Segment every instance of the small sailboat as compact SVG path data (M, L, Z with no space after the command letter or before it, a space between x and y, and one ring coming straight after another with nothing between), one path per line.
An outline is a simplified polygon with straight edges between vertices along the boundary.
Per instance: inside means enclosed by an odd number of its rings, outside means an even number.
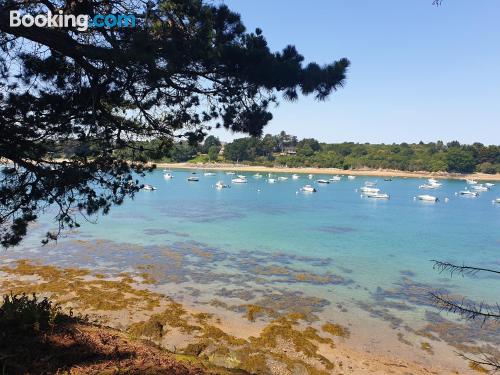
M242 179L246 179L246 176L244 175L238 175L238 178Z
M163 175L164 179L172 179L173 177L172 173L168 172L165 172Z
M439 182L435 179L431 178L426 181L428 181L428 185L434 186L437 187L441 187L442 185L443 184Z
M377 182L371 181L367 181L363 184L368 187L373 187L377 185Z
M223 183L225 182L222 181L218 181L215 185L216 188L218 189L229 188L229 185Z
M323 179L319 179L318 178L317 183L324 184L329 184L330 182L330 181Z
M381 189L369 187L363 186L365 187L360 188L360 191L363 193L379 193Z
M268 178L268 183L275 183L276 181L276 179L272 178Z
M314 177L313 174L309 174L308 177L310 179L312 179Z
M485 183L484 185L487 187L491 188L492 187L496 185L493 183Z
M479 195L479 193L474 191L464 190L457 193L460 195L470 197L478 197Z
M330 181L336 182L337 181L341 181L341 176L335 175L337 176L332 176L334 177L330 178Z
M288 177L283 176L279 176L278 179L280 181L284 181L288 180Z
M316 192L316 189L310 185L305 185L304 187L300 188L300 191L305 192L309 192L313 193Z
M149 184L145 184L143 187L143 190L149 191L153 191L156 190L156 186L155 188L154 186Z
M352 180L356 179L356 176L350 175L347 176L348 180Z
M419 189L438 189L439 187L439 186L431 184L424 184L419 186Z
M296 180L300 178L301 177L297 174L293 174L292 177L292 179Z
M198 182L199 180L199 178L195 176L191 176L187 178L187 181L192 182Z
M216 174L217 173L210 172L206 172L205 171L204 176L215 176Z
M425 194L427 195L420 195L416 197L419 200L433 202L437 202L438 200L438 198L434 196Z
M226 172L226 175L234 175L237 173L233 172Z
M478 185L474 185L473 184L472 189L479 192L486 192L490 190L488 187L484 186L481 184L476 184Z
M239 178L235 178L231 180L232 183L239 184L247 183L248 182L246 178L242 178L238 177Z
M259 179L263 177L260 173L257 173L253 175L253 178Z
M369 198L380 199L389 199L390 197L388 194L380 192L372 193L368 192L361 195L363 195Z
M478 182L472 179L466 179L466 183L472 185L478 184L476 183Z

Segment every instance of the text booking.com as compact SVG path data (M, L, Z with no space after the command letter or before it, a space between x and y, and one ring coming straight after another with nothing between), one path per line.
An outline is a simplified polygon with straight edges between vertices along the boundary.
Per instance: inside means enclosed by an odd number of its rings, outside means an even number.
M45 14L34 15L28 14L23 14L19 11L10 11L10 27L30 27L34 26L38 27L61 28L74 28L80 31L86 31L90 28L117 27L135 27L136 23L135 15L127 14L98 14L93 16L85 15L77 15L65 14L61 10L56 13L48 12Z

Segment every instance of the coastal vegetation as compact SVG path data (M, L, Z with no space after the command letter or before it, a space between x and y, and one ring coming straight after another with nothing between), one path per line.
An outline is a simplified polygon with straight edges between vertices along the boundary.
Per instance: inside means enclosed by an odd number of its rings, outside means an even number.
M405 171L415 171L469 173L477 172L489 174L500 173L500 146L475 143L471 145L461 144L456 141L445 143L441 141L427 143L375 144L347 142L332 144L321 142L313 138L299 139L295 136L287 134L284 131L277 135L266 134L262 137L253 137L239 138L223 145L218 138L211 136L197 146L186 143L176 143L167 148L158 140L136 142L134 149L125 148L115 151L119 157L129 160L144 162L200 162L204 163L217 162L240 163L273 167L301 167L336 168L351 170L363 168L378 169L389 169ZM69 157L80 151L68 145L60 146L61 151L55 155L62 158ZM90 144L87 149L88 156L92 156L92 147Z

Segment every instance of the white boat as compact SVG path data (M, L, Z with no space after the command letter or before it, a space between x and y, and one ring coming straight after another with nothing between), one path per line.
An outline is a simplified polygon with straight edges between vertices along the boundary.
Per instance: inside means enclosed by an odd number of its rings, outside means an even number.
M424 201L437 202L438 200L438 198L434 196L430 195L420 195L416 197L418 198L416 199Z
M226 175L234 175L237 173L233 172L226 172Z
M238 178L242 179L246 179L246 176L244 175L238 175Z
M300 178L301 177L297 174L293 174L292 177L292 179L296 180Z
M164 178L165 179L172 179L173 177L173 175L171 173L167 172L166 173L165 172L163 176Z
M337 175L335 177L334 175L331 179L330 177L330 181L341 181L341 177Z
M363 184L368 187L373 187L377 185L377 183L375 182L369 181L367 181Z
M268 178L268 183L275 183L276 181L276 179L272 178Z
M324 184L329 184L330 182L330 181L322 179L317 180L317 183Z
M156 190L156 186L155 188L154 186L149 184L145 184L143 187L143 189L148 191L152 191Z
M443 184L439 182L435 179L431 178L427 180L429 185L435 186L437 187L441 187L442 185Z
M284 181L288 180L288 177L281 176L279 177L278 178L279 181Z
M216 174L217 173L210 172L206 172L205 171L204 176L215 176Z
M493 183L485 183L484 185L487 187L491 188L492 187L496 185Z
M216 188L218 189L229 188L229 185L223 183L225 182L222 181L218 181L215 185Z
M253 178L259 179L263 177L261 174L257 173L258 174L253 175Z
M479 193L474 191L464 190L458 193L459 195L473 197L478 197L479 195Z
M314 177L313 174L309 174L308 177L310 179L312 179Z
M348 180L352 180L356 179L356 176L350 175L347 176Z
M390 197L388 194L384 193L376 192L378 193L364 193L363 195L369 198L382 199L389 199Z
M199 178L195 176L190 176L192 177L188 177L187 180L187 181L194 182L198 182L199 180Z
M301 191L306 192L316 192L316 189L310 185L305 185L304 187L300 188Z
M248 182L246 178L234 178L236 179L232 179L231 182L237 184L247 183Z
M466 183L472 185L478 184L477 183L477 181L470 179L466 179Z
M489 191L489 188L485 186L481 185L483 184L480 184L472 186L472 189L479 192L485 192Z
M381 190L377 188L367 187L366 186L361 188L360 187L360 191L363 193L379 193L380 191Z
M439 187L438 185L430 184L424 184L419 186L419 189L438 189Z
M498 198L494 200L493 199L493 203L500 204L500 198Z

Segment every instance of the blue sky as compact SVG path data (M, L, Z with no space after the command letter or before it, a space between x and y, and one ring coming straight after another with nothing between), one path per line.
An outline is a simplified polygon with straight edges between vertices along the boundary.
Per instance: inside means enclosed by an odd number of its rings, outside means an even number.
M261 27L272 50L280 50L288 44L294 44L308 62L328 63L341 57L347 57L352 61L345 88L335 93L325 102L318 102L308 97L301 97L298 102L288 103L282 100L280 106L273 111L274 119L264 132L273 134L283 130L301 137L313 137L326 142L341 142L346 141L379 143L458 140L464 143L481 142L487 144L500 144L500 0L445 0L442 6L434 7L431 0L316 0L312 1L284 0L224 0L229 7L240 14L249 31ZM225 140L242 136L219 130L215 133Z

